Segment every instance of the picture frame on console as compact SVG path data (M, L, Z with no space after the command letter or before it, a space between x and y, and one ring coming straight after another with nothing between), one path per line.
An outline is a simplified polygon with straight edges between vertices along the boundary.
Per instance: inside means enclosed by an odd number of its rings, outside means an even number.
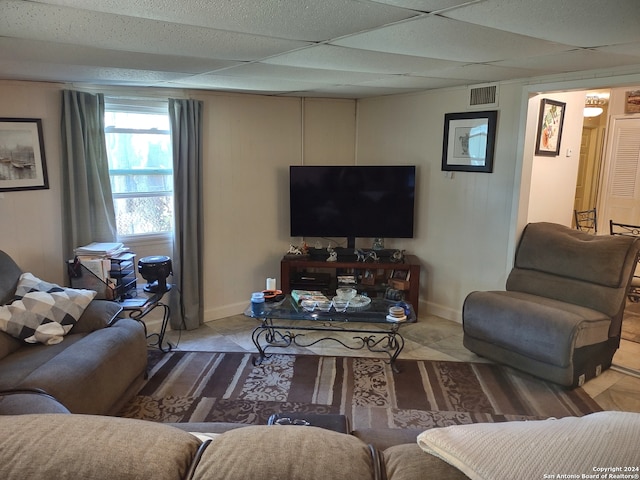
M497 121L497 111L483 111L479 112L445 113L442 162L442 171L480 172L489 173L493 172L493 162Z
M11 191L45 189L49 188L43 139L41 119L15 118L0 118L0 192Z
M367 269L363 272L361 282L363 285L367 285L370 286L375 284L376 277L377 273L375 270L371 269Z

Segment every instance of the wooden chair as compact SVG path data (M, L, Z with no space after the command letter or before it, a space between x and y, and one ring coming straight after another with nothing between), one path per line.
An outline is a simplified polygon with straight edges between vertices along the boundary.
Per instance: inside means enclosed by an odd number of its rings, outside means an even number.
M595 206L593 209L580 211L574 210L575 226L578 230L596 234L597 232L597 214Z
M610 235L620 235L625 236L640 237L640 226L628 224L617 223L610 219ZM632 279L628 294L628 299L635 303L640 302L640 272L637 267ZM640 263L640 258L638 260Z

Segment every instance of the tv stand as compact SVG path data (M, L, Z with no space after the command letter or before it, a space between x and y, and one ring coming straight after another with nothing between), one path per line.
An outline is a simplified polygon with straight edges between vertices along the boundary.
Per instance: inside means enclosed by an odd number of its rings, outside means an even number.
M342 260L338 254L338 262L327 262L328 253L324 249L324 259L310 256L296 256L286 255L281 262L281 288L284 293L290 293L293 289L316 290L322 291L331 299L335 294L335 289L339 286L337 275L353 275L356 284L352 285L360 293L365 293L371 297L379 297L384 296L387 288L393 288L402 292L404 299L412 305L417 317L419 308L418 302L419 298L420 263L417 257L413 255L405 255L403 262L392 262L386 259L376 262L356 262L352 249L350 254L354 260Z

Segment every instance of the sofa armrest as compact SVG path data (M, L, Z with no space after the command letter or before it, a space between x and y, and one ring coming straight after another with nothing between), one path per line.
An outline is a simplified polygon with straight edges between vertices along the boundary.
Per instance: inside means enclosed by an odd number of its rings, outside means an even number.
M39 413L70 413L70 411L54 397L43 390L34 388L35 389L22 389L0 390L0 415L17 415Z
M87 333L107 327L114 324L123 308L116 302L104 300L92 300L70 332L70 334L83 333Z

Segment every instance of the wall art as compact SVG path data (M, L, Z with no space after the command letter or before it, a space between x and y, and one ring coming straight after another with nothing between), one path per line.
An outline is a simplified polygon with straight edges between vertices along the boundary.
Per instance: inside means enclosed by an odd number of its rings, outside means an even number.
M556 101L548 99L542 99L541 102L536 142L535 155L550 156L555 156L559 155L566 103Z
M485 111L481 112L470 112L445 114L442 162L442 171L484 172L489 173L493 171L493 162L495 139L497 123L497 111Z
M10 191L44 189L49 189L42 131L42 124L40 119L0 118L0 191Z

